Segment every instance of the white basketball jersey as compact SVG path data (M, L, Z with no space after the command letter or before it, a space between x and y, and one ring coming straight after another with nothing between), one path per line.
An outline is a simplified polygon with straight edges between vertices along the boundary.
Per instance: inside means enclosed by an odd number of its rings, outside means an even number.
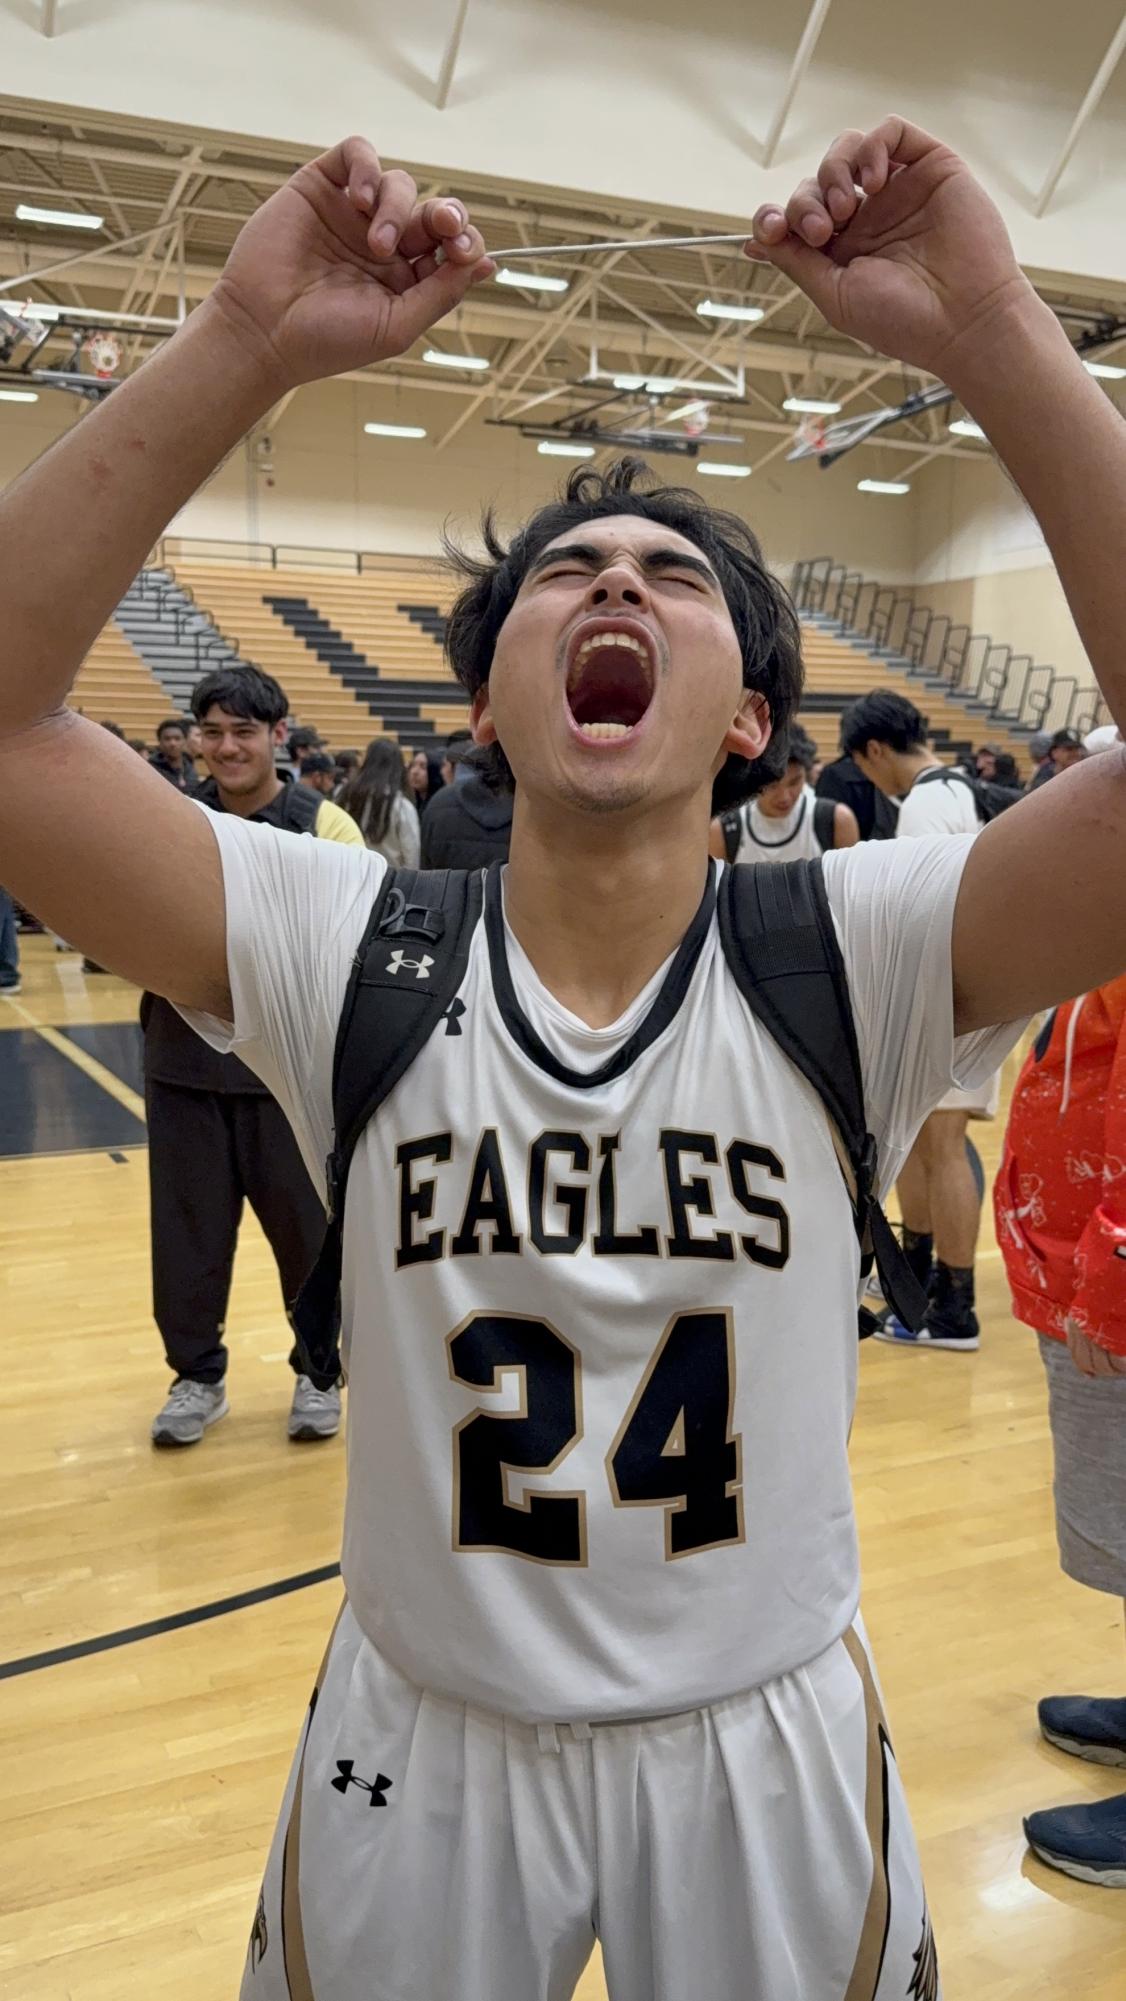
M857 1372L858 1243L823 1105L750 1013L725 963L714 916L715 873L677 954L611 1028L590 1029L546 991L506 929L499 874L492 875L458 999L359 1142L345 1210L343 1308L350 1402L344 1578L355 1617L380 1652L419 1687L536 1722L622 1718L688 1710L761 1683L811 1660L849 1626L858 1604L857 1548L846 1454ZM330 1136L332 1047L345 981L384 867L377 857L222 818L215 832L223 853L236 1032L196 1021L220 1047L236 1047L280 1097L315 1173ZM946 840L827 858L825 875L845 947L875 1130L887 1178L952 1072L948 934L962 858ZM959 1046L961 1076L998 1059L995 1033ZM404 979L426 977L422 957L399 953Z
M811 786L806 785L788 814L780 818L772 818L764 814L757 799L746 802L740 810L740 843L735 858L737 862L778 862L818 858L822 852L814 827L815 794Z

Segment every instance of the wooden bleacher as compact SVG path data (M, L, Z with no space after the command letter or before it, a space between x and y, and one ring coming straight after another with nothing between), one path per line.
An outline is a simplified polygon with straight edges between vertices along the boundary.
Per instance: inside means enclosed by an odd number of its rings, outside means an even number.
M143 739L154 749L157 725L176 711L165 690L112 620L100 633L82 666L67 702L95 722L114 720L128 737Z
M448 574L404 561L356 574L323 566L271 568L249 563L201 560L173 555L167 565L243 658L274 674L286 689L296 721L316 725L334 747L364 744L379 733L393 734L405 749L413 748L412 729L430 743L468 722L468 707L453 682L442 652L440 621L448 611L453 589ZM1023 740L1003 725L971 712L945 694L877 656L865 654L816 624L802 623L807 692L800 719L825 760L837 754L841 711L847 703L876 686L902 691L927 716L939 754L962 752L986 738L1022 757ZM286 606L306 605L338 640L363 658L355 671L363 679L366 668L378 668L377 693L356 691L287 621ZM394 696L397 685L412 683L420 715L414 724L379 715L368 702ZM418 617L406 615L403 605L420 608ZM425 690L433 685L435 700L427 701Z
M302 599L357 649L392 691L399 682L433 683L437 699L420 703L420 722L439 738L468 723L468 706L453 682L437 636L397 608L404 603L423 606L441 616L448 607L450 588L448 579L414 570L382 570L357 576L321 568L272 570L249 564L174 559L168 566L239 654L275 676L285 688L296 720L317 726L334 747L362 746L379 733L396 734L404 748L413 748L408 728L394 730L309 646L271 605L269 599Z
M904 694L928 720L939 755L951 750L961 752L986 740L1012 752L1023 775L1028 776L1026 740L994 719L973 713L944 693L876 656L867 654L816 625L803 621L802 634L808 696L800 719L825 760L837 756L841 709L859 696L881 686Z

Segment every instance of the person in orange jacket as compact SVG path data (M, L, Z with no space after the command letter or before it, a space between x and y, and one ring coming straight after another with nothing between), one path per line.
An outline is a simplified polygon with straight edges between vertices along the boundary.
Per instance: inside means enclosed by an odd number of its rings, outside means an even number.
M1126 1600L1126 983L1126 976L1066 1004L1049 1017L1027 1059L1014 1092L1002 1163L994 1189L996 1222L1016 1317L1037 1331L1048 1379L1054 1455L1057 1532L1062 1569L1079 1582ZM1045 1862L1079 1879L1126 1889L1126 1793L1099 1802L1033 1813L1023 1822L1028 1843ZM1094 1763L1126 1767L1126 1698L1048 1697L1039 1704L1040 1729L1048 1743Z

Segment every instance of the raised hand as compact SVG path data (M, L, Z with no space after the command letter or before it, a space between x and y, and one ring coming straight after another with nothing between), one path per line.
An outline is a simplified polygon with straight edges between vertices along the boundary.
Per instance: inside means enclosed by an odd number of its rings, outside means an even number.
M396 356L458 305L472 285L493 274L481 238L462 203L450 197L419 203L414 179L404 171L384 171L373 147L363 138L350 138L306 166L270 198L242 230L210 299L248 344L259 347L265 365L281 389Z
M1037 305L1036 296L1019 268L1000 212L954 151L901 117L891 116L867 134L847 130L832 144L815 177L802 181L784 211L768 204L757 211L746 255L770 263L793 279L835 328L887 355L949 379L965 346L981 336L990 321L1016 307Z

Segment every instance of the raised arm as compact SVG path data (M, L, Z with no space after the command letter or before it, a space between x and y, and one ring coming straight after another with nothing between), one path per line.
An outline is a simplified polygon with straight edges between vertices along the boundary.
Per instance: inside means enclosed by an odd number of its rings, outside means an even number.
M419 201L407 174L383 171L370 144L353 138L300 170L246 225L211 296L145 367L103 401L0 498L0 882L97 961L174 1000L222 1014L229 1010L222 887L217 852L204 816L110 734L63 707L82 660L168 521L278 397L298 384L400 354L490 272L480 237L458 201Z
M977 419L1040 521L1101 689L1120 728L1126 730L1126 567L1115 554L1126 545L1126 424L1084 369L1053 314L1038 298L1017 264L1000 214L963 162L939 141L898 117L867 133L845 132L786 207L760 209L748 255L773 263L796 281L834 326L877 349L942 377ZM1106 981L1126 968L1126 752L1114 749L1061 776L983 830L965 867L954 930L955 1016L959 1032L1018 1016Z

